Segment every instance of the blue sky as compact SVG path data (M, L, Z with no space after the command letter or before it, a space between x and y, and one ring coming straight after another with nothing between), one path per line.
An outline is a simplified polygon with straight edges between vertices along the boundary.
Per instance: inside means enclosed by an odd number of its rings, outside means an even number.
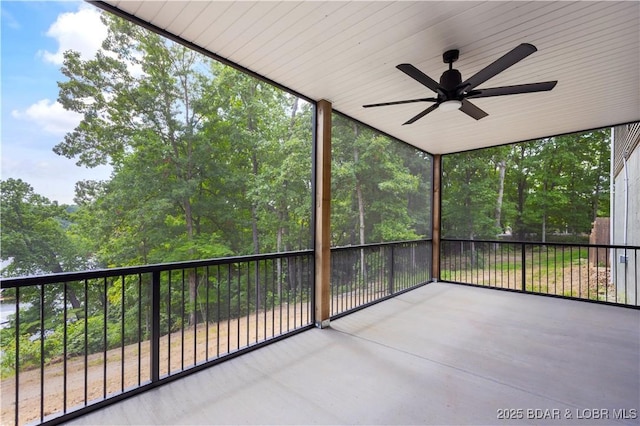
M58 94L57 82L65 79L60 72L63 52L70 49L80 51L84 58L92 58L107 32L99 21L98 12L95 7L79 1L4 1L0 2L1 20L0 28L1 140L1 156L0 175L2 179L19 178L29 183L37 193L66 204L73 203L75 181L87 179L105 179L109 177L109 169L105 167L91 169L75 166L75 160L56 155L52 150L79 122L80 116L63 109L56 101Z

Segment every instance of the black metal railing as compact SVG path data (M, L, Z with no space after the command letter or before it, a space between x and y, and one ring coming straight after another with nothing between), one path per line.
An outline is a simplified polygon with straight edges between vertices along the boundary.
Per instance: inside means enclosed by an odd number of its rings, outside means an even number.
M16 312L2 328L2 424L57 423L272 341L313 326L313 297L314 261L313 250L287 253L251 256L10 279L1 280L3 303L10 303Z
M639 306L638 286L640 273L638 267L640 256L640 247L630 246L552 243L476 240L443 239L441 243L441 279L445 281L504 289L612 304L631 306Z
M431 240L413 241L363 245L334 248L331 249L331 317L334 318L363 307L424 284L431 280Z

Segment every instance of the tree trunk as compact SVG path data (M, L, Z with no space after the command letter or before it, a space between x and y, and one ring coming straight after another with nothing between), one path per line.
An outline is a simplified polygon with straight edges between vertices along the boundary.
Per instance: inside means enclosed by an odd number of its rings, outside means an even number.
M527 178L523 171L524 167L523 162L525 161L526 153L526 148L524 144L519 145L521 146L515 148L515 152L514 156L519 171L519 175L516 184L516 215L514 225L514 237L518 240L525 240L526 234L524 227L524 205L526 200Z
M278 225L276 238L277 252L283 251L283 241L288 232L288 228L284 224L288 223L289 218L287 204L282 202L278 216L280 222ZM278 298L281 298L282 292L282 284L283 272L282 258L277 258L276 263L277 291ZM295 124L295 118L298 107L298 98L295 96L293 103L291 112L290 121L287 138L290 139L293 135ZM285 252L290 250L286 243L284 249Z
M81 308L81 304L75 292L71 287L72 286L67 286L67 291L68 299L71 304L73 309L76 314L77 318L84 318L84 313ZM56 263L52 268L52 273L63 273L64 271L60 263Z
M498 162L499 178L498 194L497 198L495 216L496 222L496 226L502 231L501 216L503 202L504 190L504 186L506 170L506 159L502 159Z
M366 238L365 240L364 207L364 201L362 191L359 181L356 185L356 194L358 206L359 230L359 244L361 245L365 244Z
M196 310L197 290L197 282L195 272L194 270L190 270L188 274L189 292L189 325L196 325L197 312ZM184 204L186 224L188 241L192 241L194 233L193 230L193 219L191 203L189 199L185 199ZM193 249L191 247L188 252L191 258L193 255Z
M364 200L361 183L357 175L356 178L356 196L358 207L358 217L359 239L359 244L364 245L366 240L365 235L365 219ZM365 284L367 281L367 274L365 262L365 254L364 249L360 249L360 265L361 275ZM359 164L359 151L356 143L354 147L354 165ZM359 134L357 126L354 123L354 134L356 141Z
M282 272L283 274L282 265L282 258L279 256L276 260L276 274L277 290L277 294L279 299L281 298L282 290ZM280 227L277 234L277 251L280 252L282 241L282 233Z
M476 266L476 257L477 255L476 250L475 243L473 240L474 234L473 236L473 232L470 236L470 241L471 239L470 246L470 267L473 268Z
M293 136L293 132L295 127L295 117L297 113L299 99L295 96L294 101L292 106L292 110L290 118L289 132L288 139L289 139Z
M547 207L549 203L547 198L547 194L555 190L554 189L555 185L551 184L551 186L548 182L544 182L543 187L544 202L542 206L542 231L541 240L543 243L546 242L547 223ZM558 175L560 172L558 170Z
M251 208L252 230L252 234L254 254L259 254L259 238L257 222L258 220L257 213L257 209L255 203L251 201ZM255 178L258 174L258 161L257 156L254 152L252 155L252 171Z
M252 233L254 254L259 254L260 249L259 246L259 239L257 221L258 221L257 212L257 208L254 202L251 202L251 207ZM258 158L256 153L256 149L252 149L251 162L252 160L252 172L255 179L258 176L259 166ZM253 114L251 109L249 108L247 120L247 130L251 136L256 130ZM250 86L250 96L252 100L255 93L255 86Z
M360 183L356 183L356 193L358 202L359 222L359 244L364 246L365 242L365 237L364 214L364 202L361 188ZM367 282L367 276L365 264L365 254L364 249L360 249L360 264L361 274L365 283Z
M600 177L596 178L595 189L594 193L592 197L593 202L592 203L592 209L591 222L594 222L598 216L599 200L600 194L600 190L601 188L599 182L599 178Z

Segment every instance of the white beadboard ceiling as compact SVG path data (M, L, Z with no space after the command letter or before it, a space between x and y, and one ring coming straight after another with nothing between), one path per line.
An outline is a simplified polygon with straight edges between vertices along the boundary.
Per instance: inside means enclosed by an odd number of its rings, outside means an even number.
M602 1L592 2L540 1L524 2L338 1L122 1L110 0L98 5L107 8L112 7L276 82L314 100L331 100L334 109L433 154L441 154L519 141L640 120L640 1ZM558 80L557 86L550 92L504 96L472 100L490 115L479 122L459 111L445 112L436 110L410 126L401 124L430 105L423 103L364 109L363 104L433 96L432 92L395 68L399 63L411 63L437 81L447 66L442 60L442 52L459 48L460 58L454 65L466 79L524 41L536 45L538 51L477 88Z

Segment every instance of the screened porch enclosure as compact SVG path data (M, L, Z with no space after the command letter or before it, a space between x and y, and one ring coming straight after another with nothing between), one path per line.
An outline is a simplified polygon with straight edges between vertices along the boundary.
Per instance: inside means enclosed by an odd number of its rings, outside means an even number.
M627 2L595 2L585 9L574 3L515 3L473 2L468 10L465 3L399 2L304 2L133 2L115 0L90 2L128 23L168 38L187 51L226 65L229 79L284 100L270 146L254 124L271 115L270 102L260 103L260 115L243 116L249 110L229 91L212 125L237 113L239 122L224 122L225 173L203 160L209 181L199 185L201 223L209 227L187 252L202 250L202 257L115 268L2 279L3 293L15 307L14 334L3 361L9 372L2 377L2 424L15 424L522 424L637 424L640 413L640 356L639 245L560 243L451 237L443 232L443 211L452 211L461 200L443 206L444 155L640 120L638 57L640 5ZM466 76L527 35L540 47L540 60L515 69L504 85L542 74L561 82L546 104L518 100L492 106L491 117L482 122L435 114L422 126L400 126L410 107L364 115L362 106L370 96L412 96L417 88L396 75L395 64L410 61L425 70L442 69L441 53L452 38L440 36L443 23L459 29L457 42L467 55ZM233 211L224 220L233 230L224 240L237 251L218 249L216 204L208 204L216 184L226 185L236 204L245 208L238 222ZM198 142L207 156L195 154L188 159L214 159L208 137L220 129L212 127ZM241 164L246 179L228 179L231 166ZM609 86L601 81L604 68L616 70ZM157 214L155 225L171 223L175 216ZM147 217L123 208L131 221ZM573 31L552 34L559 22ZM162 178L149 179L162 194ZM628 49L627 55L612 55L620 45ZM584 73L574 80L570 65ZM190 211L190 203L182 203L176 211ZM143 199L125 189L124 198ZM624 262L625 274L611 272ZM568 104L567 92L581 95ZM154 229L141 219L139 229ZM590 50L595 36L603 41Z
M333 321L329 330L313 329L74 420L70 424L458 424L637 424L640 393L638 356L640 349L637 332L640 311L595 304L440 283L432 283Z

